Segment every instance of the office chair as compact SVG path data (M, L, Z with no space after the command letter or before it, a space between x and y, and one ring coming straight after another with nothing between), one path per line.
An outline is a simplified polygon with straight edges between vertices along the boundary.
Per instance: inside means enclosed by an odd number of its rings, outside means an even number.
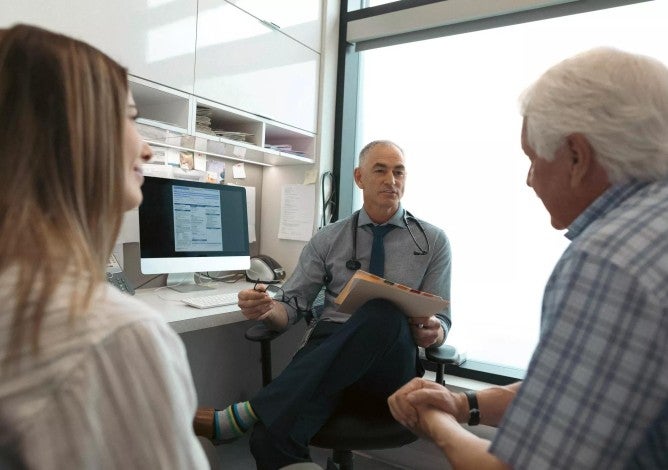
M333 450L332 456L328 461L328 468L337 468L341 470L353 470L353 450L376 450L400 447L415 441L417 436L397 422L391 414L385 400L355 400L351 397L345 397L330 418L312 439L310 444L316 447ZM247 340L261 343L262 386L269 384L273 380L271 362L271 341L282 333L270 330L261 322L247 329L245 336ZM444 364L451 364L457 353L452 346L445 345L438 347L429 348L428 357L437 364L437 382L443 384Z

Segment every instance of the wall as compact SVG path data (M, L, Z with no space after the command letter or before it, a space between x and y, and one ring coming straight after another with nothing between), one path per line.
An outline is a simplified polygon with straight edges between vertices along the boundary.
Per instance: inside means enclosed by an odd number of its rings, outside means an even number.
M333 168L334 126L334 113L336 97L336 81L338 48L339 0L323 0L322 41L320 67L320 81L318 101L318 134L316 140L316 162L314 166L319 176ZM288 184L303 183L307 171L313 171L312 166L293 166L291 167L276 167L265 170L262 192L263 196L262 203L264 215L261 236L261 251L273 257L286 268L288 275L292 273L305 242L277 239L279 224L281 186ZM320 177L316 183L315 200L316 211L313 228L315 233L321 219L321 200Z

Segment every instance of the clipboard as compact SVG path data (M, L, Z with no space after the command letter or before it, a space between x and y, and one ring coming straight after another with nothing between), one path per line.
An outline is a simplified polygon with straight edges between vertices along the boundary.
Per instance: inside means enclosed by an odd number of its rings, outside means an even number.
M374 299L386 299L396 304L407 316L416 317L428 317L440 312L448 306L448 301L436 295L414 289L404 285L396 283L364 271L357 270L334 301L338 306L337 311L351 314L368 301Z

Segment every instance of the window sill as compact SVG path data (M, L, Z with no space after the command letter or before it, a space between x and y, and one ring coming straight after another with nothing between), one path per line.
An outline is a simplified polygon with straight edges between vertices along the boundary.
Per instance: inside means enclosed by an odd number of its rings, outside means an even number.
M522 369L515 368L471 360L467 360L459 366L449 365L445 365L445 374L447 383L453 383L452 378L455 377L472 381L482 384L507 385L523 379L526 371ZM436 372L436 364L429 361L423 360L423 365L426 371ZM481 386L475 388L483 388Z

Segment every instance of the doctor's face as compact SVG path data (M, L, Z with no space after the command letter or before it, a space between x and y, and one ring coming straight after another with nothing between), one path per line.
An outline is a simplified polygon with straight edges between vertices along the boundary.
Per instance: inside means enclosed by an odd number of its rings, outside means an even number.
M359 188L363 190L364 204L368 211L380 211L392 215L398 208L401 199L403 195L406 175L405 160L402 153L396 146L382 143L376 145L367 151L359 167L355 169L355 181Z

